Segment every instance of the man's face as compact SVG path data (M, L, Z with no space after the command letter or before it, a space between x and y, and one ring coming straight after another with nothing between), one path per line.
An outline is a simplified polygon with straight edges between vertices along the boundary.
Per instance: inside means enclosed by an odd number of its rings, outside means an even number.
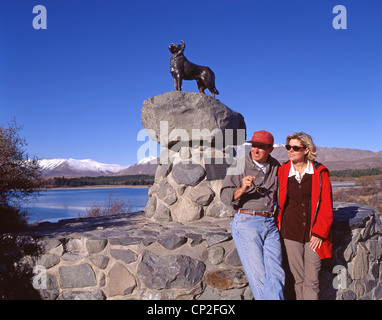
M266 144L252 143L251 151L251 155L252 159L260 163L262 163L266 162L269 155L273 150L273 146L268 145Z

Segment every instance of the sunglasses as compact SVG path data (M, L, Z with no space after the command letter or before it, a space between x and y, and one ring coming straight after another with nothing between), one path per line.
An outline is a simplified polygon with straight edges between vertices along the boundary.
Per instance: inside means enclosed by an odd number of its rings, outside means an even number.
M305 148L306 147L300 146L296 146L286 145L285 147L288 151L292 149L297 152L298 151L299 151Z
M255 186L255 191L258 193L262 196L264 196L268 191L266 188Z

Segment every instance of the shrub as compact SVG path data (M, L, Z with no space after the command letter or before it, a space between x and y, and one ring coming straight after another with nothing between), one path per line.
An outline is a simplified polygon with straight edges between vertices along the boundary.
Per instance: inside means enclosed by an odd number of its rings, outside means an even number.
M25 217L27 213L22 207L29 197L36 196L39 188L43 186L43 182L37 160L29 158L26 152L26 144L25 139L19 137L19 128L14 120L10 123L8 128L0 127L0 232L2 233L15 231L19 228L23 227L26 221Z
M132 208L129 202L115 197L111 191L108 198L105 202L103 206L101 206L96 203L93 204L90 208L86 208L86 214L78 214L79 217L96 217L103 216L120 215L124 215L131 212Z

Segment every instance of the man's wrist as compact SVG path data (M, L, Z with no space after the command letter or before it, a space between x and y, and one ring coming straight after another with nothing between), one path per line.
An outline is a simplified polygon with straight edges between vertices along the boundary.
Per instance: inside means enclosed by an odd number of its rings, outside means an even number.
M240 187L234 192L234 200L236 200L242 196L246 191L244 188Z

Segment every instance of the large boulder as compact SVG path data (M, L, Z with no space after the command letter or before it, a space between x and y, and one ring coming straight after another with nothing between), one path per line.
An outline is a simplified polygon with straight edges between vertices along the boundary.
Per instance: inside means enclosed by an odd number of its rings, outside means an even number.
M199 93L189 92L171 91L145 100L141 112L141 120L149 135L152 140L157 141L163 146L170 147L180 141L187 142L205 140L213 142L216 137L224 137L228 133L227 129L233 129L233 144L236 144L236 129L243 129L244 135L239 136L245 138L246 125L243 116L239 113L230 109L218 100L208 95Z
M203 280L204 273L206 269L206 265L202 262L184 255L179 255L160 257L154 254L149 251L145 251L142 255L142 259L138 267L137 275L147 288L152 289L159 289L188 288L194 286Z

